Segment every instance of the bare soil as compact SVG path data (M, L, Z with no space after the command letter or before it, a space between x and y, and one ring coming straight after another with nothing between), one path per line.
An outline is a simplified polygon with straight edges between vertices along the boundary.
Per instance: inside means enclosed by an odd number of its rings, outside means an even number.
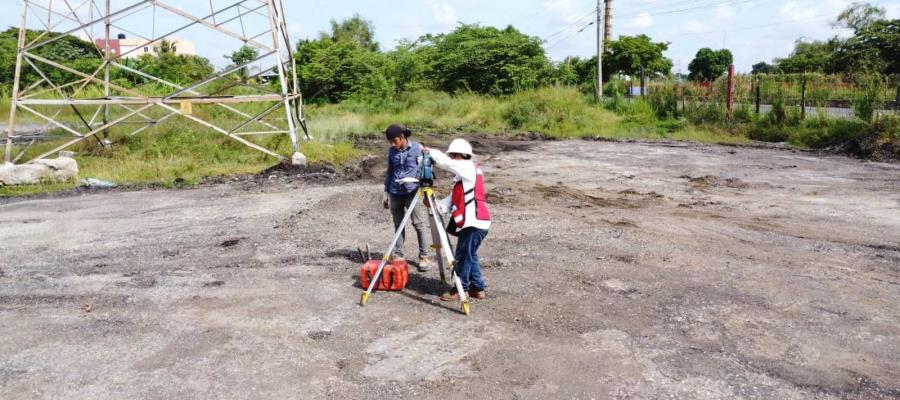
M365 308L358 305L359 246L382 250L390 238L390 216L380 205L381 159L366 160L348 179L327 171L272 170L254 179L221 180L195 189L91 192L56 198L7 200L0 207L0 399L69 398L235 398L648 399L899 399L900 387L900 166L780 150L666 143L556 142L503 142L484 139L475 144L487 176L495 223L481 251L489 298L476 301L468 318L437 298L444 288L434 271L413 275L406 292L374 294Z

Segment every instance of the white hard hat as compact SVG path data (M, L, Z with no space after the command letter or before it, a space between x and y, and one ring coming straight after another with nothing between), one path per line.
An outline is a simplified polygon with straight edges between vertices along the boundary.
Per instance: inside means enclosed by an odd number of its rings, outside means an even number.
M471 145L467 141L463 139L458 138L453 140L450 144L448 148L447 153L454 153L472 156L474 156Z

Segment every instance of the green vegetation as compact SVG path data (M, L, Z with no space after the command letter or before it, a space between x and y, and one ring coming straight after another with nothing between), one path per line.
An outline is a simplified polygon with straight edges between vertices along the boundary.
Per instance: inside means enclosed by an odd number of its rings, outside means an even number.
M712 81L721 76L725 73L729 65L733 63L733 54L727 49L713 50L709 48L701 48L697 53L695 57L688 66L689 74L688 78L693 81L703 81L707 82Z
M855 2L839 15L832 25L853 31L853 35L848 38L833 37L824 41L797 41L793 52L787 57L773 60L775 71L787 73L815 72L833 74L879 73L885 75L900 75L900 19L885 20L885 9L860 2Z
M349 144L361 138L380 138L383 128L392 123L403 123L422 133L453 135L474 133L553 138L630 138L685 140L718 143L745 143L751 140L782 142L811 148L836 147L864 155L898 154L898 117L878 115L883 104L894 99L900 68L900 20L884 20L884 10L855 2L834 24L854 31L853 37L817 42L798 42L791 56L753 65L753 74L736 77L733 118L726 116L724 71L733 58L730 50L702 48L689 66L691 84L670 75L672 61L663 55L670 43L656 42L646 35L622 36L608 44L603 62L605 100L600 104L593 94L596 84L596 58L569 57L561 62L549 61L540 38L530 37L511 26L499 28L462 23L451 32L399 43L392 51L381 51L371 23L358 15L343 21L332 21L329 31L296 43L297 74L307 107L310 130L316 141L302 144L309 161L341 165L365 153ZM174 118L130 137L118 126L107 137L114 145L106 150L92 138L75 147L83 175L123 183L157 184L196 183L205 176L255 173L272 165L275 161L201 125ZM159 55L123 61L127 66L182 85L205 78L214 72L209 61L201 57L176 55L169 43L161 43ZM101 62L96 45L66 36L39 54L82 72L93 72ZM0 34L0 118L9 110L9 86L14 66L17 29ZM198 89L204 95L259 95L248 83L275 82L249 75L245 68ZM112 83L152 97L171 93L171 88L114 67ZM225 127L236 127L242 120L213 105L194 105L194 114ZM97 106L83 106L76 112L67 108L57 117L73 127L98 112ZM243 136L250 140L289 155L289 138ZM650 76L646 98L626 98L637 75ZM248 46L225 56L235 67L253 59L260 53ZM72 187L72 184L0 189L0 196ZM50 92L28 68L23 83L54 96L71 96L71 86L62 93ZM830 119L824 109L836 105L853 108L856 119ZM23 160L53 148L58 142L38 144L28 149ZM79 78L64 70L49 78L60 86ZM90 84L76 96L80 98L102 97L102 89ZM252 116L264 112L265 104L242 105L241 111ZM286 129L275 113L248 130L269 124ZM753 102L756 92L770 111L757 114ZM166 116L166 110L150 109L143 114L155 120ZM819 108L814 116L801 112L800 103ZM20 122L44 123L24 111ZM123 116L126 110L115 108L112 118ZM40 33L28 31L29 40Z
M382 130L390 123L401 123L420 131L449 135L473 133L491 133L515 137L536 134L546 138L561 139L585 138L624 139L659 139L692 140L714 143L737 143L750 141L748 139L675 119L657 119L654 109L644 100L630 100L616 95L602 104L597 104L574 87L550 86L516 93L506 96L492 96L467 93L452 95L437 91L421 90L403 95L394 101L369 103L348 101L339 104L315 105L308 108L311 129L326 140L341 140L358 135L380 139Z
M113 143L109 150L99 146L95 140L81 142L71 149L77 153L81 177L102 179L122 184L145 184L169 187L177 185L193 185L210 176L227 176L256 173L272 166L274 162L272 157L252 150L222 135L199 126L181 123L170 123L131 137L115 131L109 137ZM338 166L362 156L366 153L345 142L330 144L322 142L303 142L300 147L311 163L326 163ZM17 187L0 187L0 196L20 195L62 190L77 187L77 182L62 184L51 184ZM283 154L290 154L290 140L283 136L254 139L258 143L276 149ZM35 144L28 149L26 155L33 156L53 148L58 142Z

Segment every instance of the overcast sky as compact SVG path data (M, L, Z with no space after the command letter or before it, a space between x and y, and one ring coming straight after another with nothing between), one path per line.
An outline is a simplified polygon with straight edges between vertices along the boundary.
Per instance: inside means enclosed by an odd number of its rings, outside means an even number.
M738 71L749 71L752 64L788 55L796 38L823 39L847 33L831 28L830 21L853 1L845 0L614 0L613 36L647 34L655 40L672 42L667 55L675 64L674 72L684 71L698 49L703 47L728 48L734 53ZM596 27L586 25L593 20L594 0L392 0L285 0L286 12L292 39L311 37L328 28L330 19L342 20L357 13L373 22L381 49L391 49L399 39L413 39L423 34L449 32L461 22L502 27L511 24L529 35L546 39L545 47L551 59L560 60L568 55L591 56L595 51ZM146 10L118 23L123 29L143 35L158 34L185 22L182 18L161 10ZM204 29L191 29L180 36L198 42L198 52L220 66L225 63L222 54L232 51L235 44L209 33ZM167 0L173 5L201 14L209 1ZM900 0L872 0L872 4L885 7L890 18L900 18ZM11 8L0 14L0 26L18 26L19 16ZM135 0L113 0L114 8L125 6ZM41 28L34 15L30 15L30 28ZM231 4L235 0L213 0L217 4ZM251 20L244 29L254 32ZM85 0L68 0L75 6ZM263 19L258 26L264 28ZM151 23L155 14L156 24Z

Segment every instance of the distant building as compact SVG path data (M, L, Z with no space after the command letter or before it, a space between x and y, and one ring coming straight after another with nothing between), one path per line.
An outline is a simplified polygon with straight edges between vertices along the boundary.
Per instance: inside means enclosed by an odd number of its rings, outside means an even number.
M117 56L124 54L123 58L130 59L136 59L148 54L152 56L158 55L160 50L161 41L151 43L143 39L130 39L126 38L125 34L119 34L117 39L109 40L110 53ZM179 55L196 55L196 49L195 44L190 40L174 39L166 39L172 46L174 52ZM95 42L101 51L105 50L106 42L104 39L96 39Z

